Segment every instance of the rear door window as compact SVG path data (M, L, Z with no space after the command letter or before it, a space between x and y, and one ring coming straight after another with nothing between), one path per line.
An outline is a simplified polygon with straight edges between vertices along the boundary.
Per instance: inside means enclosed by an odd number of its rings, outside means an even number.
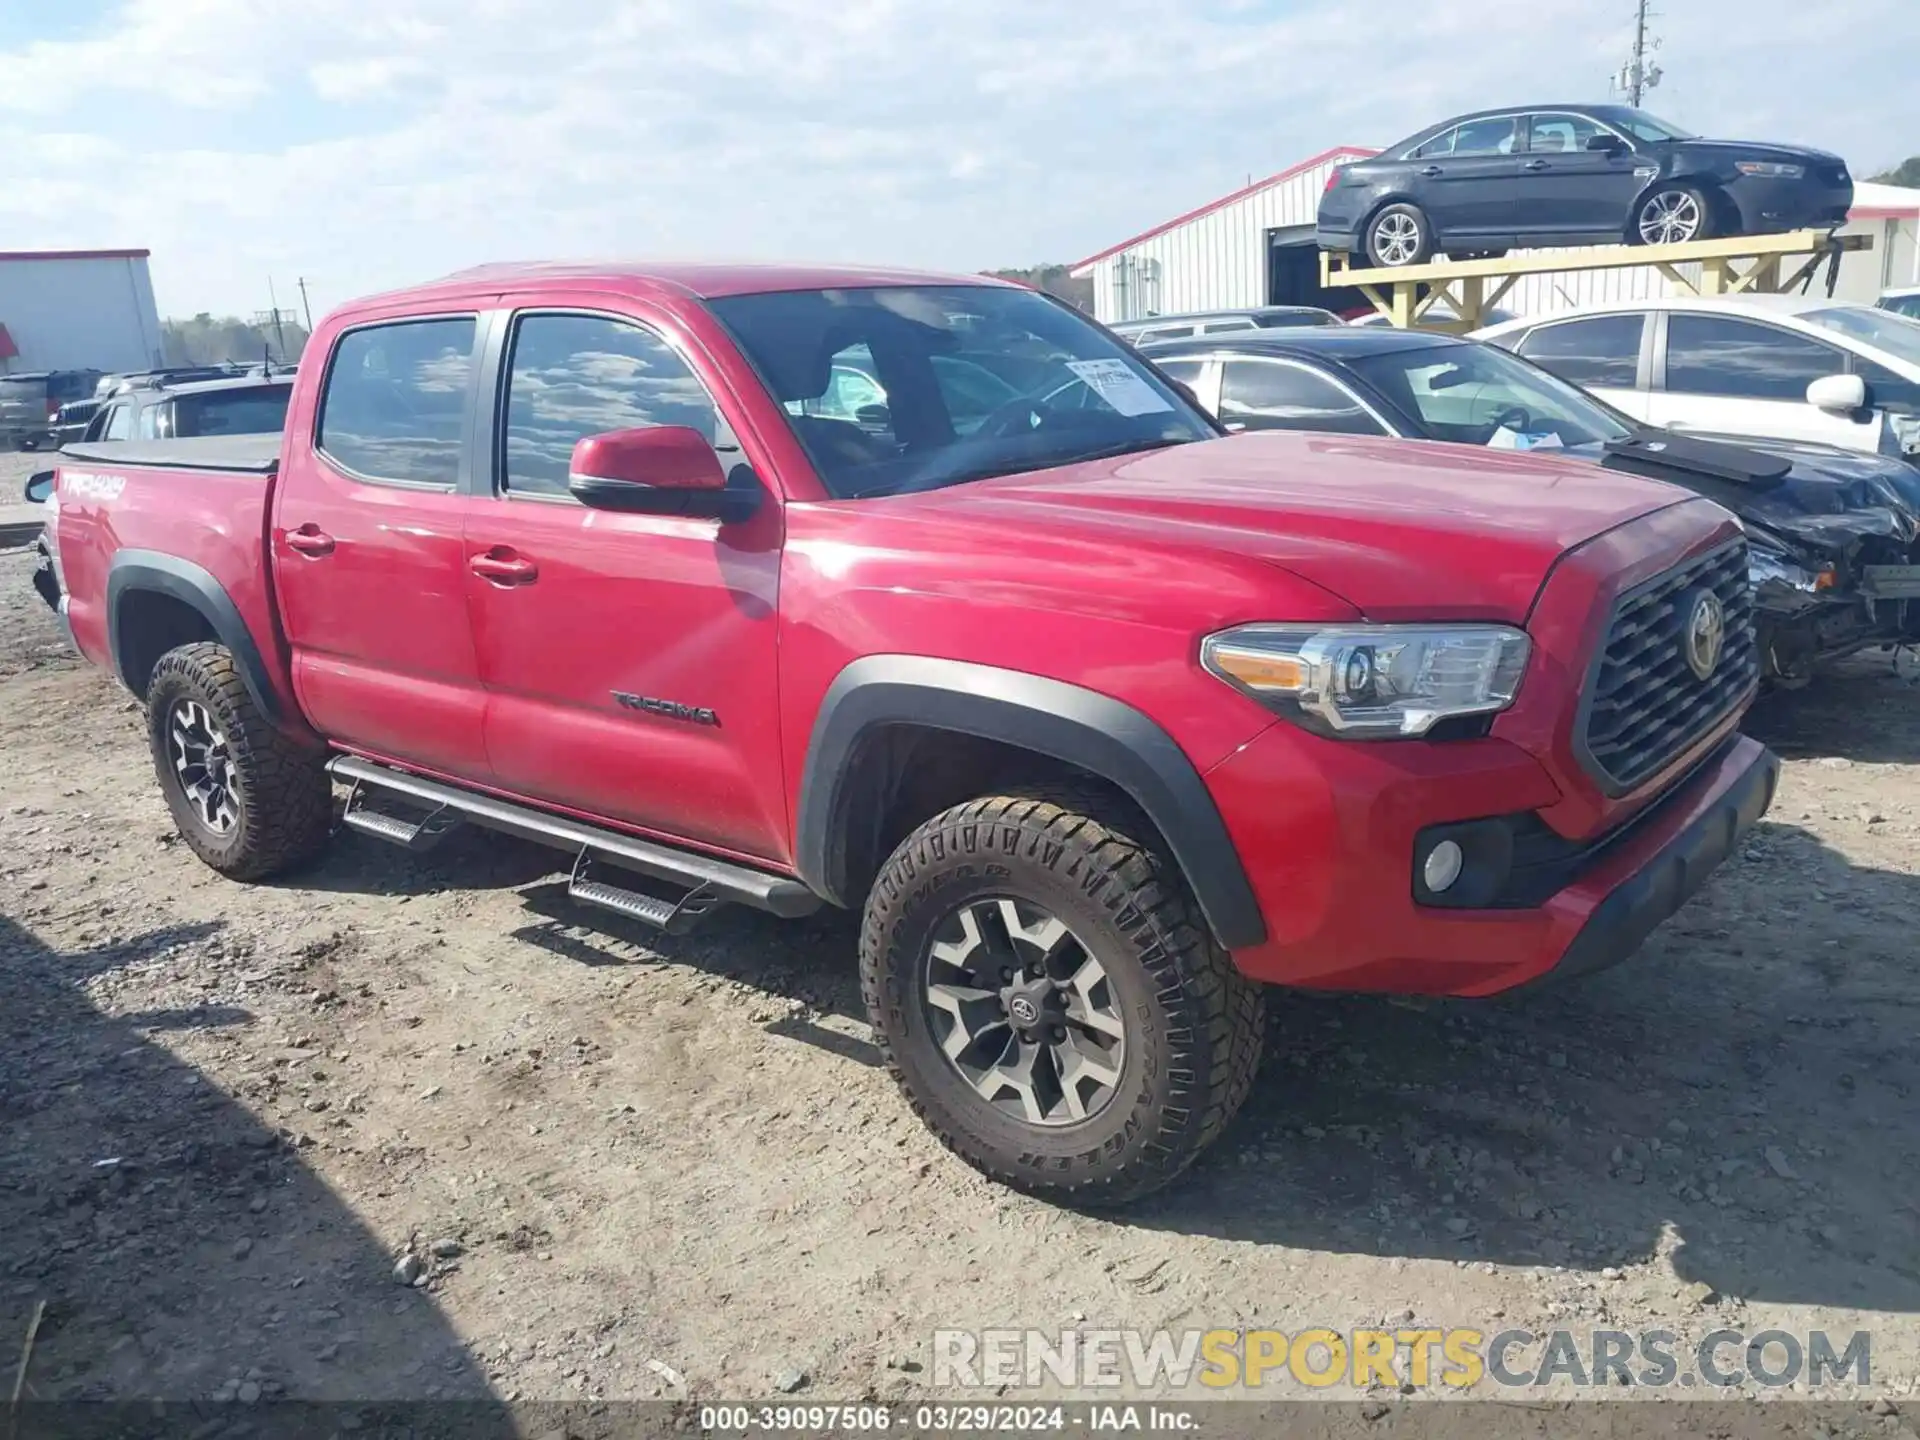
M1636 385L1646 317L1640 313L1590 317L1542 326L1530 332L1517 346L1517 353L1575 385L1627 389Z
M336 344L321 400L317 446L330 460L360 478L372 481L451 488L457 481L465 422L474 382L474 316L375 324L347 332Z
M1288 429L1371 435L1387 433L1348 392L1332 381L1298 365L1262 359L1228 359L1223 368L1219 419L1249 429Z
M1758 322L1716 316L1676 313L1669 315L1667 330L1666 391L1764 400L1804 402L1807 386L1816 379L1845 371L1846 357L1838 350L1804 336Z

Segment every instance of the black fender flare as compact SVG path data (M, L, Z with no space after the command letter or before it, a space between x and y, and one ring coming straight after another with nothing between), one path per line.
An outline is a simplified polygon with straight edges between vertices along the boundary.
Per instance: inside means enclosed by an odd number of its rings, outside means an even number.
M187 605L206 621L219 641L233 656L250 699L271 725L284 726L285 718L254 636L221 583L203 567L161 552L127 549L117 552L110 563L106 589L108 644L117 676L128 689L141 696L142 688L133 682L126 640L120 625L123 598L140 593L159 593Z
M1155 721L1123 701L1059 680L970 662L892 654L863 657L846 666L829 687L815 719L803 770L796 826L796 868L811 888L837 904L848 905L845 843L849 776L862 738L887 725L910 724L998 741L1074 765L1119 787L1137 803L1164 836L1218 941L1229 950L1255 946L1267 937L1265 922L1234 844L1201 776L1175 741Z

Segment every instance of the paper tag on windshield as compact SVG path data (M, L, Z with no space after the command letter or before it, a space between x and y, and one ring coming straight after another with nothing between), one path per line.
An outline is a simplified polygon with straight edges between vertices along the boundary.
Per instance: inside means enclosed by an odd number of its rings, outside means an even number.
M1562 438L1555 432L1529 433L1516 431L1503 425L1496 430L1486 443L1488 448L1523 451L1538 449L1564 448Z
M1099 398L1120 415L1129 416L1171 411L1173 407L1121 359L1067 361L1067 368L1080 378Z

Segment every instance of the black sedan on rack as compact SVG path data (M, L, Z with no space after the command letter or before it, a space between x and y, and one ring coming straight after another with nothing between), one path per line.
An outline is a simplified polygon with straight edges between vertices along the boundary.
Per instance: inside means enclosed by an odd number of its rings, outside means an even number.
M1538 105L1477 112L1432 125L1375 156L1335 170L1320 203L1315 236L1321 248L1355 256L1357 264L1393 268L1422 263L1438 251L1459 259L1504 253L1508 248L1603 243L1661 244L1839 226L1852 206L1853 182L1843 159L1827 152L1778 144L1698 138L1636 108L1609 105Z
M1642 425L1546 371L1493 345L1431 332L1348 327L1222 335L1145 347L1142 353L1171 378L1183 383L1231 431L1277 428L1324 432L1333 437L1397 437L1555 454L1612 470L1669 481L1718 502L1737 515L1747 533L1761 651L1768 681L1790 688L1810 680L1816 664L1871 647L1920 643L1920 472L1899 460L1800 442L1744 439L1734 442Z

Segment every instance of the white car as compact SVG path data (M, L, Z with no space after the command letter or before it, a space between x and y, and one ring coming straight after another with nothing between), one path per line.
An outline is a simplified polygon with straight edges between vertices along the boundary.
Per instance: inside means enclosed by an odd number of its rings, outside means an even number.
M1911 319L1920 320L1920 287L1885 290L1878 301L1876 307Z
M1486 327L1474 337L1508 348L1583 388L1636 419L1678 430L1811 441L1920 461L1920 324L1883 309L1806 296L1762 295L1729 297L1672 297L1590 306Z

